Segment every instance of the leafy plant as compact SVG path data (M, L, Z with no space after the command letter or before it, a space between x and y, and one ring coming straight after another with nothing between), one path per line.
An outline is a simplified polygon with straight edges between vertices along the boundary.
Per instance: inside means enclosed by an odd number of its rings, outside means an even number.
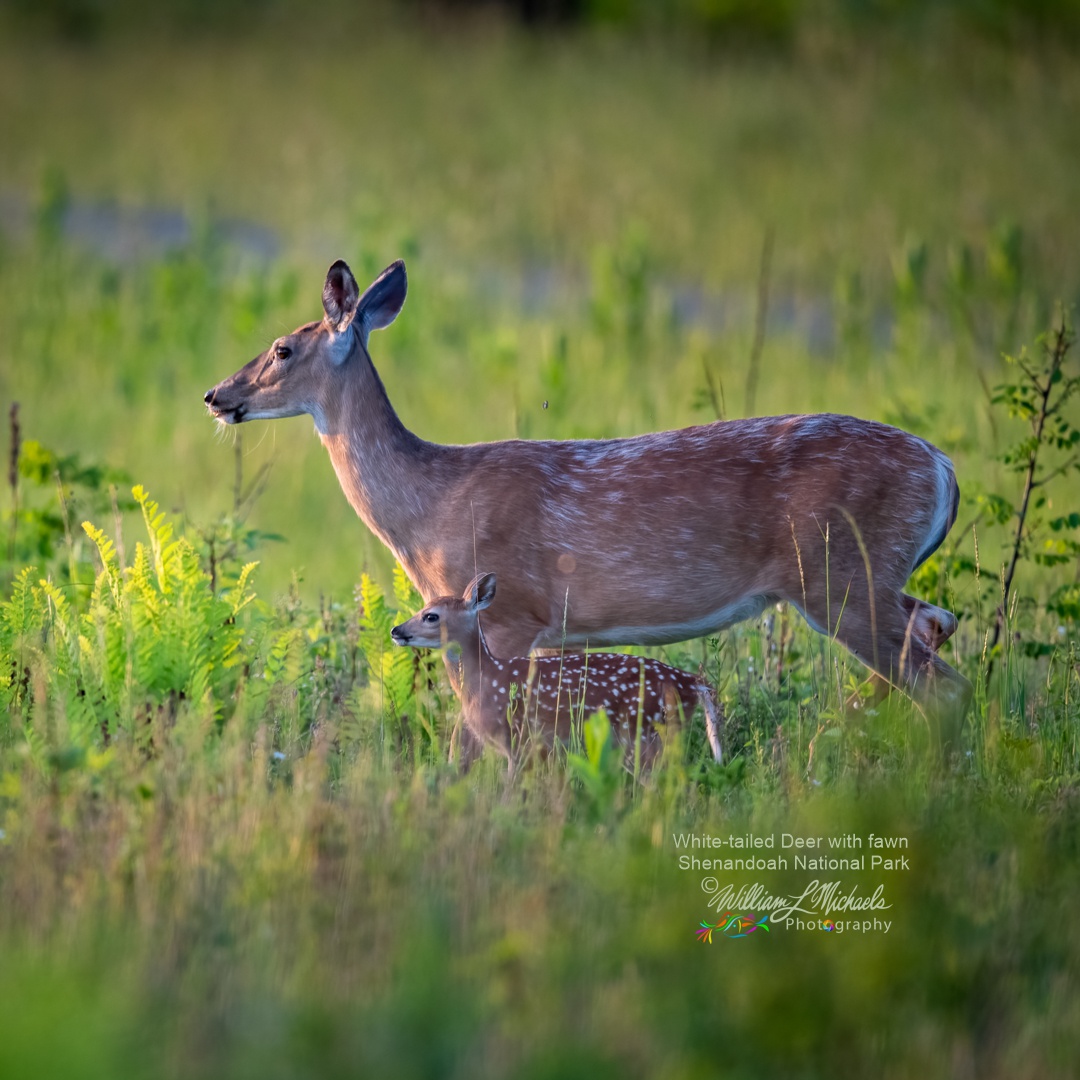
M264 464L250 481L245 484L243 472L244 451L242 434L235 435L233 499L231 510L222 514L208 526L189 525L189 531L211 580L211 587L216 588L219 581L235 583L246 564L245 556L249 555L263 543L285 541L281 534L258 529L249 524L248 517L267 485L270 469L269 463Z
M414 754L419 745L427 746L435 758L441 757L441 729L446 717L446 708L453 699L452 693L432 693L445 682L443 665L437 650L417 650L395 646L390 635L390 629L404 617L422 606L422 600L400 565L396 563L393 575L393 598L397 608L390 607L381 587L366 574L362 575L357 591L359 614L358 647L368 675L369 687L354 694L356 709L361 712L375 707L378 713L394 717L401 725L402 739L411 743Z
M59 710L79 739L108 741L121 731L141 741L161 721L169 722L185 703L220 721L231 711L241 670L241 647L245 633L242 616L255 599L249 585L256 563L247 564L233 587L216 596L193 545L185 538L173 539L173 526L143 488L136 486L131 493L143 516L148 541L138 543L130 566L121 566L114 541L88 521L82 525L102 564L84 612L50 577L34 579L32 567L19 573L11 597L0 606L0 653L5 659L0 684L4 704L35 724L52 710ZM41 693L31 695L32 681L41 685ZM47 711L41 718L36 715L38 704Z
M18 403L13 403L9 412L10 441L8 475L10 506L3 516L7 540L4 578L11 579L17 568L32 563L66 584L93 581L92 549L88 549L74 524L86 517L100 517L134 509L137 504L122 491L131 480L123 470L99 463L85 463L79 453L61 455L34 439L22 441Z
M388 605L383 589L366 573L361 578L358 593L360 607L359 622L359 647L367 666L372 687L378 692L381 708L398 717L410 713L415 703L415 651L395 646L389 632L399 620L397 610ZM410 583L398 566L395 572L395 596L404 608L420 606Z
M579 789L591 820L602 820L609 816L623 787L624 775L622 764L622 752L612 741L610 721L602 710L589 717L581 726L584 743L584 754L568 752L567 761L571 774L579 783Z
M1012 521L1011 544L1001 582L1001 595L988 648L986 678L991 677L1010 604L1017 567L1022 557L1042 566L1052 566L1080 559L1080 545L1074 537L1080 526L1080 513L1073 511L1047 518L1044 514L1051 506L1045 488L1053 479L1080 471L1080 428L1065 412L1067 404L1080 390L1080 373L1068 374L1065 364L1075 337L1063 313L1056 329L1038 340L1040 358L1031 357L1025 348L1017 357L1007 356L1006 361L1017 369L1018 377L997 387L991 400L1028 425L1028 434L1005 451L1001 459L1010 471L1022 477L1021 493L1016 503L1001 495L988 495L987 504L1003 523ZM1056 591L1052 606L1062 616L1071 610L1074 590L1067 584Z

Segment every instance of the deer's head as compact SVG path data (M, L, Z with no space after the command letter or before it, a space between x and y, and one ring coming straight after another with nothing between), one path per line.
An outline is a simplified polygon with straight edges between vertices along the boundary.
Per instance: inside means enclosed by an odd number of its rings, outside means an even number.
M339 259L329 269L322 293L324 319L303 325L274 341L268 349L205 394L204 400L211 414L222 423L234 424L255 419L274 419L307 413L313 416L320 431L324 430L327 411L339 393L340 375L366 351L369 332L390 325L400 310L406 297L407 283L404 263L399 260L390 265L362 295L347 264Z
M417 648L444 648L450 646L462 646L479 632L478 613L489 606L495 598L496 574L488 573L476 576L466 588L462 597L440 597L430 603L408 621L391 629L391 636L395 644Z

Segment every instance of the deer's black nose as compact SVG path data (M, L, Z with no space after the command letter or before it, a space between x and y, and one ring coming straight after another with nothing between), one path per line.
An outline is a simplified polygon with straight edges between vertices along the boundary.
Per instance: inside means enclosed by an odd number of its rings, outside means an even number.
M204 398L204 403L210 404L214 396L215 390L212 388L205 393Z

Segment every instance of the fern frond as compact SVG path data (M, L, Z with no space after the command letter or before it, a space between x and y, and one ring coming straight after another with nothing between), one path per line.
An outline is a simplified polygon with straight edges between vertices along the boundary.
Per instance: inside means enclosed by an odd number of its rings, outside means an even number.
M400 563L396 561L393 573L393 592L399 611L411 613L423 606L423 601L420 594L411 581Z
M296 628L287 628L276 636L267 655L264 667L264 678L268 685L273 686L283 682L293 682L299 675L299 652L302 645L302 632Z
M98 551L102 566L102 571L96 583L96 590L107 587L115 603L119 603L122 590L121 574L117 564L117 555L114 543L102 530L88 521L83 521L82 527L87 536L93 541Z
M390 636L390 630L397 621L397 613L388 609L383 590L365 573L361 578L359 593L361 603L359 645L372 679L381 689L386 700L395 714L411 711L415 695L415 669L412 651L395 646ZM403 574L395 575L395 590L405 593L405 586L399 586L399 580L407 581Z
M229 604L233 618L244 608L254 600L256 596L254 590L248 591L249 580L258 566L258 560L245 564L235 585L225 595L225 599Z
M17 641L29 634L40 631L42 624L41 610L38 603L37 592L32 577L36 568L29 565L17 575L13 583L10 598L0 603L0 644L6 652L13 649Z
M47 762L48 750L44 737L32 724L25 724L22 729L23 736L27 745L28 755L31 762L38 771L44 771Z
M148 537L155 571L160 589L166 591L165 579L166 575L163 554L163 550L171 539L173 531L173 525L166 521L166 514L160 510L158 503L150 498L148 492L139 484L132 489L132 495L141 508Z

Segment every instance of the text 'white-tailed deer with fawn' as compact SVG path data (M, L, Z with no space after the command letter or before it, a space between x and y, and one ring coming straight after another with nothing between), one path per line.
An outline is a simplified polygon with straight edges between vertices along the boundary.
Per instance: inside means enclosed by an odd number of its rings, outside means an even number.
M299 327L204 395L209 412L225 424L310 413L348 500L370 529L390 548L425 599L461 594L481 566L499 575L499 597L485 614L485 630L495 655L522 655L538 649L672 642L713 633L784 599L800 610L813 628L834 637L883 678L958 716L968 706L971 685L936 653L958 624L950 613L903 593L908 576L940 545L956 517L958 489L950 460L929 442L890 426L840 414L796 415L724 421L628 438L440 445L420 439L399 421L369 355L368 335L394 321L407 296L405 266L394 262L362 295L348 266L340 260L330 267L323 290L324 318Z

